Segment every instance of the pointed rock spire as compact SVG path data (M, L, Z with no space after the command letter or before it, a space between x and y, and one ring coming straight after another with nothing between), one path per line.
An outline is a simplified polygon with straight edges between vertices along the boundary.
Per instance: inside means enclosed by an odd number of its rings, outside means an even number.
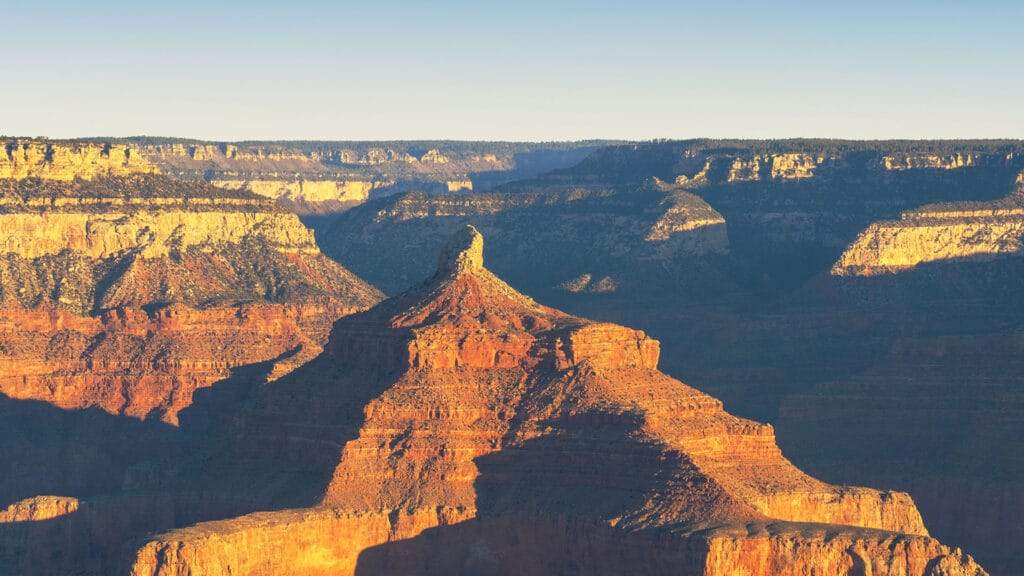
M438 272L443 274L453 272L457 274L470 273L483 269L483 237L473 225L468 225L452 236L441 250L438 263Z

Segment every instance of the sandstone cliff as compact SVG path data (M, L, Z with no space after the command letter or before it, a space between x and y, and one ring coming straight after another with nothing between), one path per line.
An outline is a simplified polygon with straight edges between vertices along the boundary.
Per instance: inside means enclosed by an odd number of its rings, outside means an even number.
M134 556L133 575L448 573L462 569L502 574L542 574L562 565L590 571L701 574L846 574L985 575L969 556L930 539L913 504L906 494L830 486L803 474L779 453L772 427L728 415L718 401L657 371L659 344L641 331L589 321L548 308L515 291L483 266L483 240L474 228L465 228L444 247L432 279L365 312L344 317L335 324L323 361L335 367L304 382L300 404L285 380L265 388L246 417L258 417L259 426L244 425L250 446L267 459L276 451L323 453L324 433L339 433L337 413L363 412L344 444L317 508L251 515L170 532L142 546ZM288 423L289 412L303 419Z
M154 173L159 171L155 166L140 155L138 149L125 144L107 144L80 142L24 140L0 140L0 178L38 178L67 181L77 178L90 179L100 176L121 176L140 173Z
M73 513L79 508L79 502L75 498L51 496L39 496L20 501L12 504L5 510L0 512L0 523L9 523L47 520Z
M316 355L334 319L374 303L380 293L320 254L312 234L296 217L255 196L224 192L209 186L182 184L152 175L38 186L31 181L5 181L0 224L7 232L0 242L0 298L5 314L0 326L0 392L11 398L43 400L69 410L98 406L109 412L143 418L153 416L175 423L177 412L190 404L193 392L228 377L234 367L298 355L279 368Z
M229 180L211 180L214 185L230 189L247 189L261 196L272 198L281 198L294 202L317 203L337 202L358 204L367 200L373 190L393 185L395 182L381 181L352 181L278 180L267 179Z
M1024 236L1024 208L1020 207L1024 193L1024 172L1016 178L1017 189L1007 197L998 201L924 206L902 214L899 220L875 222L859 235L834 265L831 272L836 275L872 275L896 272L913 268L924 263L944 261L989 259L1021 253Z
M375 201L343 216L322 238L325 251L392 292L408 287L428 271L421 254L436 248L454 227L472 222L491 237L488 265L515 286L575 314L640 327L662 340L664 368L720 398L737 414L775 423L786 453L798 455L797 465L831 482L897 487L913 494L929 527L942 541L968 549L996 574L1024 575L1018 541L1024 464L1010 439L1020 436L1017 348L1021 328L1018 202L1024 148L1020 141L868 142L794 140L655 142L606 147L572 168L459 199L416 194ZM721 243L702 238L697 246L722 246L728 250L669 251L666 259L643 244L663 212L665 182L698 198L725 223L696 229L721 234ZM772 177L771 163L786 157L810 159L801 178ZM921 357L906 341L935 341L936 353ZM864 271L886 272L867 276L836 264L855 254ZM701 235L681 230L673 237L684 242ZM728 178L735 163L748 180ZM882 256L895 268L873 267ZM381 254L384 263L370 262L366 254ZM524 202L518 208L506 196Z

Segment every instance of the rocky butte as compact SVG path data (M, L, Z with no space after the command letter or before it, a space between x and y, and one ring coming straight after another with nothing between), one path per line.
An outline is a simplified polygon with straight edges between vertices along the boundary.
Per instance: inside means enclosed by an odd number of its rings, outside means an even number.
M630 573L634 574L751 575L815 574L957 576L986 574L968 555L930 538L912 501L905 493L828 485L801 472L780 454L772 427L729 415L718 401L658 371L659 343L639 330L582 319L542 305L512 289L483 266L483 237L469 226L453 236L442 250L435 275L405 293L335 322L325 353L299 370L265 386L233 416L235 458L255 469L284 468L298 461L317 462L323 473L311 506L199 524L153 537L130 555L133 576L251 575ZM256 486L263 482L231 483L232 456L224 452L217 478L234 486Z

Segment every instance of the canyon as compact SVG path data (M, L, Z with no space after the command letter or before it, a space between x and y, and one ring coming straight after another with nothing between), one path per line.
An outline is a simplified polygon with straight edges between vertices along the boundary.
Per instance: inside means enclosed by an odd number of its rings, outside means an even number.
M415 254L436 249L451 230L470 223L492 238L489 265L513 286L578 315L639 327L663 341L662 369L723 400L730 411L775 424L781 446L799 466L831 482L900 488L913 495L933 533L976 554L993 573L1023 574L1024 558L1016 552L1024 466L1013 439L1023 432L1015 344L1021 337L1021 200L1024 167L1020 142L964 143L804 141L769 142L719 141L664 142L604 147L574 167L506 185L488 193L451 197L412 194L373 200L342 215L319 234L324 251L389 293L409 287L425 265ZM688 207L667 240L655 229L682 197ZM387 262L379 267L365 255L380 252Z
M332 214L359 204L370 198L414 190L434 192L458 192L487 189L502 183L573 165L604 142L557 143L453 142L246 142L240 143L208 142L174 139L129 138L119 143L165 173L187 180L205 180L217 186L232 189L245 188L259 195L279 200L290 209L304 215Z
M169 531L140 547L131 569L132 575L442 573L457 571L545 574L557 566L585 566L584 571L704 574L798 574L820 569L833 573L918 574L986 574L971 558L930 538L910 497L901 493L827 485L800 472L778 452L771 427L728 415L718 401L657 371L659 344L640 331L609 324L595 323L548 308L515 291L483 267L483 237L470 226L456 233L442 249L436 273L427 281L366 311L337 321L319 370L300 383L286 377L259 392L241 414L241 428L258 436L244 441L270 461L278 451L309 451L329 437L320 424L333 414L362 411L363 420L349 431L333 469L324 463L324 489L313 507L255 514ZM288 397L301 399L307 419L294 420L296 407L280 408Z
M488 143L225 143L139 138L104 141L5 140L0 172L0 307L0 573L279 574L477 573L912 574L1023 574L1018 517L1024 510L1021 381L1024 149L1020 142L681 141L547 145Z
M179 412L190 405L196 391L230 379L236 370L266 363L265 378L276 378L319 353L335 318L373 305L382 294L321 254L311 233L297 217L254 195L224 192L208 185L184 183L148 173L66 181L62 177L4 181L0 225L5 229L0 262L0 393L6 402L37 401L66 410L97 410L118 416L176 424ZM4 439L5 457L0 465L0 492L4 501L37 495L40 481L54 490L77 486L76 497L90 492L93 478L107 478L108 458L73 457L65 465L69 475L40 478L22 472L21 456L34 461L33 448L17 434ZM67 437L53 447L59 455L74 446L76 439Z

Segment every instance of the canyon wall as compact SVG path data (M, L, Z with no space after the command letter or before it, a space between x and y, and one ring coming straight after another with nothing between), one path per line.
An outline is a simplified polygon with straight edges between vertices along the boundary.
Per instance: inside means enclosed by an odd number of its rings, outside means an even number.
M228 378L235 367L279 360L278 372L318 354L333 320L374 303L379 293L319 253L313 234L295 216L256 196L223 192L211 186L178 184L161 176L106 177L55 185L38 185L30 181L6 181L4 201L0 206L0 224L7 232L0 243L0 297L5 313L0 332L4 355L0 362L0 390L9 398L42 400L67 409L101 408L108 412L139 418L156 417L175 424L178 412L189 405L194 391Z
M36 178L69 181L79 178L90 179L100 176L123 176L131 174L159 172L158 168L139 154L138 149L126 144L111 144L84 142L44 141L0 138L0 178L11 178L15 179Z
M428 281L365 312L345 317L335 324L323 365L335 365L334 373L320 372L316 406L334 407L305 414L307 430L287 425L292 434L317 434L308 425L366 394L362 420L350 431L318 507L258 514L176 530L154 537L134 554L131 573L136 576L207 574L290 574L447 573L459 567L490 573L549 573L553 566L587 566L596 573L617 573L629 565L631 573L756 574L866 573L922 576L986 574L969 556L931 540L907 494L827 485L800 472L777 449L772 427L729 415L718 401L657 371L657 344L637 331L574 317L542 305L512 289L483 266L483 243L474 229L458 232L442 250L437 272ZM403 341L410 350L459 350L456 360L386 365L361 349L398 350ZM286 379L262 390L259 404L286 414L280 403L298 400Z
M457 227L471 222L495 238L488 251L490 266L517 287L577 314L638 327L662 341L661 362L665 370L722 399L731 411L775 423L783 449L801 466L831 482L897 488L913 495L931 532L944 541L976 552L995 573L1023 574L1012 510L1019 510L1024 462L1008 447L1019 434L1014 351L1024 322L1019 307L1021 150L1021 142L686 141L612 146L598 151L573 168L506 185L498 191L455 198L413 194L371 202L346 214L322 236L325 251L391 291L413 285L418 277L407 270L427 271L420 255ZM667 206L680 191L696 197L714 216L691 210L675 223ZM674 242L655 243L663 226L678 230ZM721 235L716 245L693 235L704 229ZM382 253L384 264L368 262L367 253ZM923 341L935 350L922 357L916 351Z
M1018 188L1009 197L998 202L963 205L927 206L903 213L899 220L876 222L867 227L843 253L832 269L832 273L838 275L870 275L899 272L928 262L987 259L1021 253L1024 236L1024 208L1017 207L1024 192L1024 173L1017 178Z
M595 142L535 144L531 143L443 142L262 142L220 143L165 139L127 139L123 144L165 172L186 179L200 179L231 189L246 188L260 195L281 200L291 209L303 214L333 214L363 202L369 198L414 190L441 193L455 193L490 188L497 184L573 165L598 146Z

